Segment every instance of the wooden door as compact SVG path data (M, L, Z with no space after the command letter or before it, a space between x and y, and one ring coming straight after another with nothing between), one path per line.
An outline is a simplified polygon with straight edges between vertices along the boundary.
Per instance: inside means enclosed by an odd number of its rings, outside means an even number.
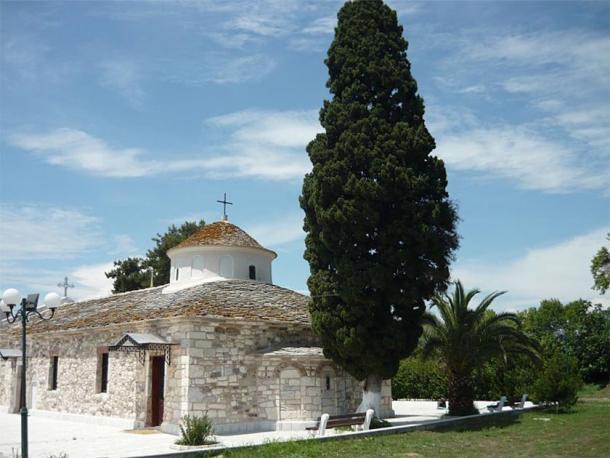
M151 426L159 426L163 420L164 398L164 386L165 364L165 358L162 356L153 356L151 359L152 368L151 379Z

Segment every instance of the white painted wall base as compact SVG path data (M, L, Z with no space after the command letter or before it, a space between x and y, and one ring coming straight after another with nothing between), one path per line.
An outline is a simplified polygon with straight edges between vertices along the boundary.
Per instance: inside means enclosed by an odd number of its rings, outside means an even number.
M109 426L125 429L134 429L140 427L141 422L133 420L115 417L88 415L76 414L65 412L33 409L29 411L29 415L50 418L59 420L70 421L89 424Z
M275 431L302 431L309 427L315 427L317 424L317 420L301 420L303 421L295 420L285 420L281 421L277 421L275 427Z

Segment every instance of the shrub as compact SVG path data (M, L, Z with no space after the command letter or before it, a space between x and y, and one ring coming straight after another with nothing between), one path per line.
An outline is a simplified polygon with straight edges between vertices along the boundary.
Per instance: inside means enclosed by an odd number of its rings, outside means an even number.
M439 399L447 397L447 378L440 362L435 360L423 361L417 357L410 357L401 361L398 372L392 379L392 394L395 399L403 398L412 399Z
M566 409L573 405L577 402L577 393L582 385L582 380L580 376L577 362L575 358L560 351L556 351L544 361L544 367L536 381L533 387L533 396L536 401L544 403L552 403L556 404L558 408Z
M182 437L175 444L192 446L205 445L211 441L208 440L213 433L213 426L212 422L205 413L202 417L186 415L182 419L182 423L180 427Z
M374 416L371 420L371 422L369 428L371 429L375 429L389 427L393 424L389 422L376 416Z

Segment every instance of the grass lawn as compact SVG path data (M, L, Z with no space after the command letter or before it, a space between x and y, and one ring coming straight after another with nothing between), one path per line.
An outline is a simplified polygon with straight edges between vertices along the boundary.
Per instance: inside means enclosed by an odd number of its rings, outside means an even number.
M555 457L559 456L582 457L610 457L610 401L599 400L595 402L580 402L570 413L556 413L552 411L533 411L509 418L499 418L492 424L481 422L459 430L425 431L367 438L325 442L305 441L282 443L274 443L260 447L224 452L223 457L239 458L246 457L398 457L479 457L483 456L506 457Z
M610 384L605 386L601 386L592 384L586 384L579 393L579 398L584 400L588 400L592 399L599 400L599 399L606 400L610 402Z

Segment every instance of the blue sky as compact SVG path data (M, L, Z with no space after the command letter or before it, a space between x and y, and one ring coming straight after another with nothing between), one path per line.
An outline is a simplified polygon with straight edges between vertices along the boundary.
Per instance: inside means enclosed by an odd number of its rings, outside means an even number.
M302 214L297 202L303 175L310 166L304 147L319 129L317 113L327 95L325 57L341 2L289 0L229 1L131 2L0 2L0 290L14 285L24 292L58 290L55 286L66 274L76 283L73 297L89 297L107 292L110 286L103 273L115 259L144 254L153 235L187 219L219 220L223 211L216 202L225 191L234 204L229 211L230 220L279 253L274 265L274 283L305 291L308 266L303 259ZM610 15L609 2L411 2L394 0L388 3L397 10L410 45L408 55L427 108L426 121L437 142L436 153L446 161L451 198L459 205L461 245L451 273L471 287L509 290L496 308L521 309L549 296L562 299L595 298L588 264L610 229Z

